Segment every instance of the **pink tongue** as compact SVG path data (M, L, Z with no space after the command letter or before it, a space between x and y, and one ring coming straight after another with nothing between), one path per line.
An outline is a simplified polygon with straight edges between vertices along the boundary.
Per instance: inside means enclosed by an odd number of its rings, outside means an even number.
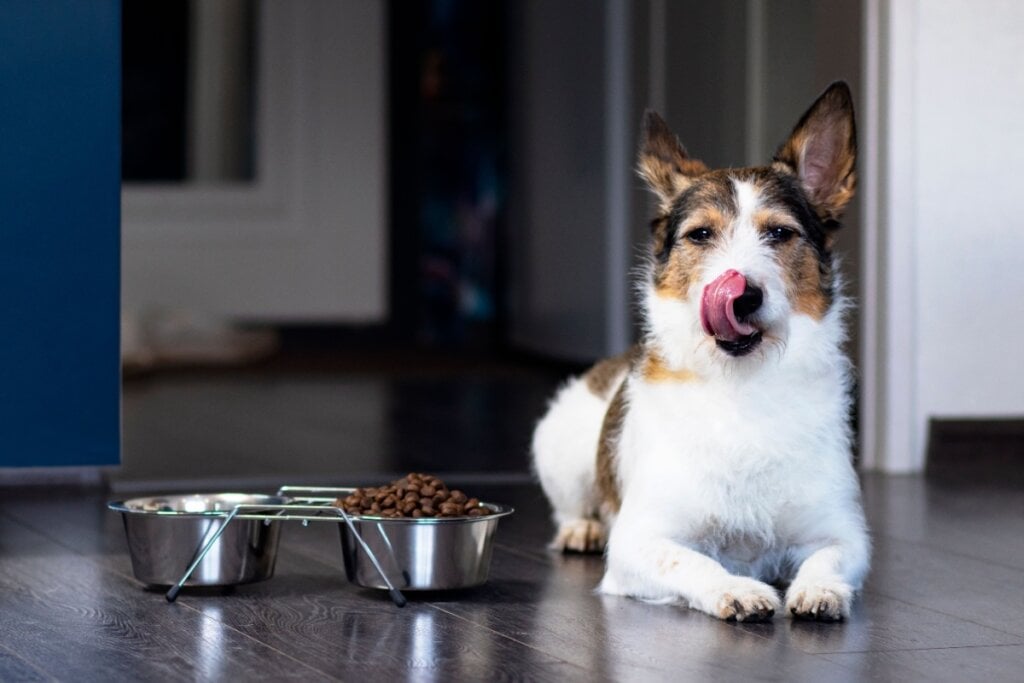
M701 321L704 330L707 334L726 341L735 341L741 337L748 336L756 332L756 328L748 324L739 322L736 318L734 308L734 301L743 294L746 284L744 276L736 270L728 270L706 286L703 291L701 306Z

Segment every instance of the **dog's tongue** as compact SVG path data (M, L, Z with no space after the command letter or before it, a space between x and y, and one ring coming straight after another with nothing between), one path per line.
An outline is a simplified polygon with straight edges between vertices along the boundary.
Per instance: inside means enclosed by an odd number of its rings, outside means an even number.
M706 286L703 291L701 306L701 321L704 330L707 334L726 341L735 341L741 337L748 336L756 332L756 328L748 324L739 322L736 317L734 309L734 301L743 294L746 284L744 276L736 270L728 270Z

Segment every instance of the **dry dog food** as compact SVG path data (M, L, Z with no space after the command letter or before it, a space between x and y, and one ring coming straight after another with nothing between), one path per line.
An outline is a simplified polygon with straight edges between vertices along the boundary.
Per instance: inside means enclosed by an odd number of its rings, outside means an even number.
M481 505L479 500L468 496L460 490L450 489L436 476L418 473L412 473L386 486L358 488L345 498L336 500L335 505L342 507L350 514L379 516L387 518L438 518L467 516L474 517L486 515L491 512Z

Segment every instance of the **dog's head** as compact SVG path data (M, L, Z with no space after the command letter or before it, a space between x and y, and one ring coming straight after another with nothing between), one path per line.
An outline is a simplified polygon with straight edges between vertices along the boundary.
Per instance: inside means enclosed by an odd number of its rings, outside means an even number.
M696 355L707 360L736 359L754 355L766 342L785 347L793 322L800 316L819 322L834 309L837 296L837 275L832 250L839 219L854 193L856 144L852 99L847 84L839 82L829 87L802 117L787 140L779 148L770 165L752 168L712 170L690 156L661 118L653 112L646 113L638 170L659 200L659 214L652 223L650 269L644 294L648 331L662 353L681 362Z

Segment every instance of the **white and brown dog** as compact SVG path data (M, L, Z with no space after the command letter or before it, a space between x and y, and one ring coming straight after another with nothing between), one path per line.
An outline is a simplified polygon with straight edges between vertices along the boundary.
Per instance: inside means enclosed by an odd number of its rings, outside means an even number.
M642 342L625 355L603 361L559 390L533 438L534 464L558 525L554 547L575 551L608 551L601 592L657 601L684 601L693 608L726 620L769 619L781 605L774 585L787 585L784 608L796 617L835 621L848 615L851 601L867 573L870 550L857 479L851 462L850 405L851 365L843 354L845 301L832 249L839 218L855 191L855 126L850 92L845 83L835 83L812 105L767 167L711 170L688 154L658 115L647 113L638 170L659 200L659 216L653 221L649 266L640 286L646 326Z

